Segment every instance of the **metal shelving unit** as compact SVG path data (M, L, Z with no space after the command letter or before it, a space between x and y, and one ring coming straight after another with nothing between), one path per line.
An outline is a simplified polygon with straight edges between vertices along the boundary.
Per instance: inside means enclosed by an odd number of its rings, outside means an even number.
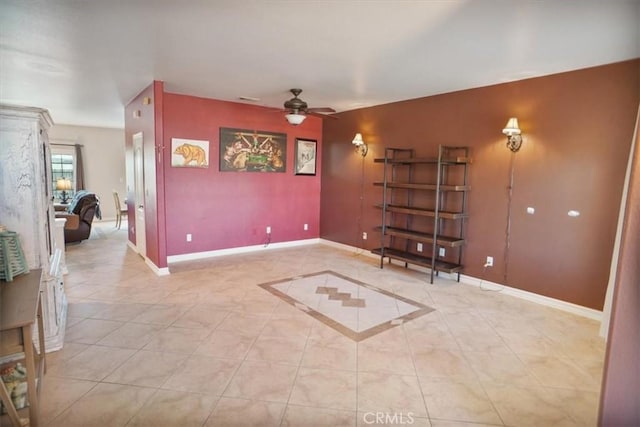
M413 149L386 148L384 158L375 159L374 162L384 163L383 180L373 184L382 187L382 203L376 206L382 210L381 226L375 228L381 233L381 246L371 251L380 256L380 267L383 268L385 258L397 260L405 263L405 267L411 264L429 268L431 284L438 272L456 273L459 281L462 268L463 249L465 242L465 222L467 218L468 169L470 162L469 147L439 145L438 157L432 158L416 157ZM451 250L448 256L440 256L440 248Z

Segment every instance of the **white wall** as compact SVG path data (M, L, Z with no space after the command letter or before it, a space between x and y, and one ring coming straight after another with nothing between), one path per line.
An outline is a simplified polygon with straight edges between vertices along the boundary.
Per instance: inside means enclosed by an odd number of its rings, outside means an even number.
M85 179L85 186L88 191L94 192L99 196L103 220L110 220L115 219L116 212L112 194L113 190L118 191L122 203L126 193L125 160L125 138L124 129L88 127L65 125L54 125L49 131L49 138L52 144L82 144Z

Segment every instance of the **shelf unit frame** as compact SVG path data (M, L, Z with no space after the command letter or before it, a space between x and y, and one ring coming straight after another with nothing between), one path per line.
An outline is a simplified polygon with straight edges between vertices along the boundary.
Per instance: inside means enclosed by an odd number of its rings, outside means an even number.
M438 156L434 158L416 157L413 149L385 148L385 157L373 161L384 165L382 182L374 182L374 186L382 186L382 203L375 206L382 210L382 221L380 226L374 228L381 233L381 246L371 251L380 256L380 268L384 267L384 259L388 257L389 263L393 259L404 262L406 268L409 263L425 267L430 270L430 284L439 272L456 273L459 282L462 269L463 249L465 242L465 223L468 217L467 208L469 187L468 182L468 171L471 160L469 156L469 147L439 145ZM414 167L418 165L436 165L436 182L423 183L414 181ZM413 201L414 191L433 192L433 209L415 206ZM433 218L433 227L431 232L412 228L413 217ZM448 247L457 249L455 262L438 258L438 247ZM425 243L431 247L430 256L413 253L410 249L411 242ZM462 194L458 203L459 209L447 210L447 194L453 192ZM456 230L455 236L446 236L443 231L445 221L455 221L451 228ZM456 184L450 181L450 168L463 168ZM405 180L398 181L398 171L399 167L408 167ZM396 200L398 191L405 191L405 204L398 204ZM405 250L397 249L396 239L405 239ZM404 216L404 228L396 226L398 216Z

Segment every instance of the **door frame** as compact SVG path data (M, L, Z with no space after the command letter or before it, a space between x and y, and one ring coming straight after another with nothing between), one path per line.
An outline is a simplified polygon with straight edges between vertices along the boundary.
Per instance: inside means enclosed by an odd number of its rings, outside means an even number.
M146 258L146 236L145 199L145 182L144 159L144 140L142 131L132 135L133 145L133 157L134 179L134 216L136 248L140 255Z

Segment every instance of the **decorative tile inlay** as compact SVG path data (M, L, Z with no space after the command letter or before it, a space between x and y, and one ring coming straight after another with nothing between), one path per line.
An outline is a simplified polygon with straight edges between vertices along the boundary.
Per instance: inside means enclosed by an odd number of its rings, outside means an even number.
M355 307L365 307L365 300L358 298L352 298L350 293L344 293L338 292L338 289L334 287L329 287L319 286L316 290L316 294L325 294L329 295L329 300L337 300L342 301L342 306Z
M262 288L355 341L360 341L433 311L433 309L422 304L331 271L321 272L260 284Z

